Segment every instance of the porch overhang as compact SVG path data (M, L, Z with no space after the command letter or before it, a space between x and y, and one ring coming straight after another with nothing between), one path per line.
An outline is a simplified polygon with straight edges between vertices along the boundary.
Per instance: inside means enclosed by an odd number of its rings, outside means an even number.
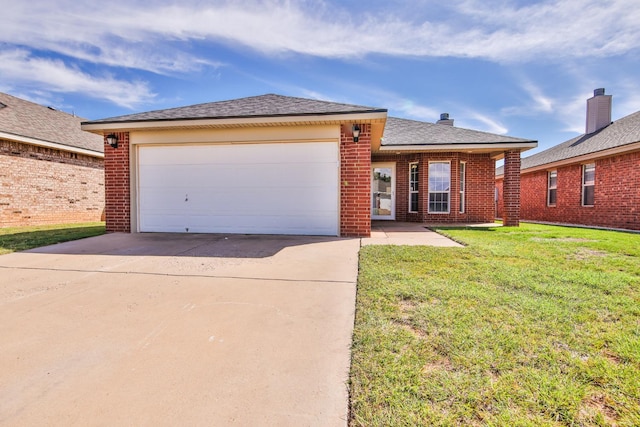
M502 143L441 144L403 145L395 145L381 146L378 150L373 152L374 155L376 152L385 153L411 153L434 152L451 152L478 153L490 153L493 158L497 160L504 158L505 151L515 150L524 151L537 147L537 142L534 141L530 142Z

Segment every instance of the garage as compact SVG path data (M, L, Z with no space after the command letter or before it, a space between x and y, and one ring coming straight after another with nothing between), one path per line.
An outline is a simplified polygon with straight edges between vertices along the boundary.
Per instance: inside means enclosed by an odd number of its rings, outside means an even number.
M339 148L337 142L288 142L255 144L246 143L232 144L165 145L137 146L138 227L140 232L219 233L274 234L339 235Z

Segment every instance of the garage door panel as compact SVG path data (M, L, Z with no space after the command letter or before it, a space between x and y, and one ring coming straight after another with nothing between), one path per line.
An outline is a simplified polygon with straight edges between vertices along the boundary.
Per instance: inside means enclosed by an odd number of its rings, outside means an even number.
M311 234L338 235L338 143L288 143L279 144L141 147L139 151L139 187L140 231L258 233L281 234Z

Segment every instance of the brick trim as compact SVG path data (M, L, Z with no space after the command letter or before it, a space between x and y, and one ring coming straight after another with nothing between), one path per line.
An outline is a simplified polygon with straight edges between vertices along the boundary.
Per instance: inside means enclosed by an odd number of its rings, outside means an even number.
M370 237L371 227L370 200L371 194L371 124L359 124L361 130L359 140L356 144L348 129L341 127L340 157L341 161L340 178L340 235L344 237Z
M510 150L505 152L504 165L503 186L503 226L519 226L520 216L520 172L521 166L520 151L516 150Z
M109 232L131 232L130 179L130 153L129 132L115 132L118 139L118 147L114 148L109 145L106 140L106 134L104 137L105 171L105 202L106 230Z

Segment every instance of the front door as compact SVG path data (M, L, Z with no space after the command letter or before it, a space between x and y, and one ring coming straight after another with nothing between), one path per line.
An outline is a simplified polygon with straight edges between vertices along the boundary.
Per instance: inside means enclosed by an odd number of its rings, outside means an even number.
M374 220L395 220L395 163L372 163L372 180L371 203L371 218Z

